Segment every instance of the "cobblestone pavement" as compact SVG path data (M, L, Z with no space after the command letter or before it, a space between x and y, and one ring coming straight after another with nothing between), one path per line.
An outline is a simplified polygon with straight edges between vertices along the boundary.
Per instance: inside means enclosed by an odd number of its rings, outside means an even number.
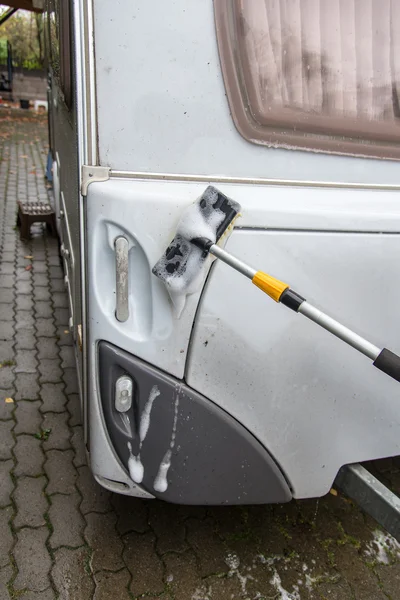
M319 501L292 502L288 505L222 508L181 507L109 494L95 483L86 464L71 338L67 331L68 311L56 241L38 226L30 243L21 242L15 227L16 199L46 199L44 172L47 127L44 118L22 117L23 111L10 114L3 108L0 113L0 251L0 599L49 600L56 598L74 600L136 599L191 600L271 599L280 600L379 600L400 598L400 546L348 500L332 493ZM393 460L379 462L380 475L400 493L400 462Z

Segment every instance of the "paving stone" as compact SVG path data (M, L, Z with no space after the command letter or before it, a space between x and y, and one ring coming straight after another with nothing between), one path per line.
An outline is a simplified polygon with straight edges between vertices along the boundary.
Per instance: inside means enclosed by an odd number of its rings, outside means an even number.
M63 292L65 293L66 286L65 285L64 279L54 279L50 281L50 286L52 290L52 292Z
M71 448L69 437L70 439L70 432L67 424L69 416L67 412L62 413L43 413L42 430L50 430L50 432L47 440L43 442L43 447L45 451L53 449L65 450Z
M63 367L61 368L75 368L76 363L75 360L75 355L74 350L72 346L62 346L60 351L60 355L62 362L61 366Z
M14 360L15 356L15 351L14 353L12 342L8 341L0 341L0 363L10 360Z
M55 336L54 338L48 337L39 337L37 342L38 358L41 359L53 359L58 357L59 349L57 345L57 340Z
M41 390L40 394L42 401L42 405L40 409L43 412L64 412L67 399L63 391L64 385L63 383L46 383L41 385Z
M74 426L82 424L82 412L80 398L78 394L72 394L68 396L67 408L70 414L70 418L69 423L70 427L74 427Z
M13 252L3 252L1 259L2 263L10 262L13 263L15 258Z
M190 519L186 521L187 533L187 541L195 553L198 558L200 571L203 578L214 573L225 573L229 571L224 559L225 555L225 544L215 532L215 525L213 519L208 519L204 521L200 521L196 519ZM203 552L206 547L208 552Z
M210 595L206 594L202 595L202 586L206 592L208 586L208 581L203 583L197 565L196 559L194 554L190 552L182 554L171 553L166 555L163 559L165 563L166 573L166 578L169 583L169 586L173 594L174 600L184 600L193 598L197 598L203 600L214 598L221 600L223 596L217 595ZM245 596L235 594L231 598L240 598ZM295 600L288 596L286 600ZM224 578L224 588L227 582ZM229 593L226 599L231 597Z
M16 331L23 330L34 330L35 319L32 311L21 310L17 310L15 314L15 327Z
M34 349L36 344L36 339L33 330L20 330L16 333L15 338L16 348L17 350L22 349Z
M163 576L163 569L161 561L155 551L155 536L151 533L139 534L135 533L131 533L126 535L124 539L125 545L125 549L123 555L125 562L131 573L132 577L130 586L130 590L134 596L139 596L146 593L160 594L164 589Z
M52 317L53 309L49 301L36 301L35 304L36 317L44 318L48 318Z
M45 318L37 318L35 323L38 337L42 336L47 337L54 337L56 333L55 325L54 324L53 319Z
M8 275L13 275L14 273L14 265L11 263L7 263L2 261L2 263L0 266L0 274L3 275L3 274Z
M40 287L47 287L48 285L48 278L47 273L42 273L33 271L33 283L35 288Z
M52 280L57 279L63 279L64 275L62 270L60 266L50 266L49 269L49 273L50 277Z
M0 368L0 389L7 389L11 387L13 383L14 379L13 367L5 367L5 366Z
M117 529L120 534L123 535L131 531L141 533L149 531L148 516L148 509L149 501L118 494L113 494L111 501L114 509L118 516Z
M68 327L69 320L70 314L69 309L65 308L55 308L54 311L54 315L55 321L57 326L63 326Z
M61 262L60 256L59 255L57 251L53 253L50 252L48 257L47 261L50 266L60 266Z
M10 596L8 592L7 585L12 577L13 571L11 564L3 568L0 568L0 600L14 600Z
M10 472L14 465L13 460L7 460L5 461L0 461L0 507L6 506L10 504L10 495L13 489L14 485L12 480L10 476Z
M14 285L14 279L13 275L0 275L0 289L8 288L12 288ZM17 287L17 291L19 291L18 289ZM23 293L25 292L20 292Z
M45 471L48 477L49 482L45 492L50 495L55 493L70 494L76 492L75 485L77 477L77 471L73 464L73 460L74 454L73 450L64 451L56 450L51 450L46 453L46 462L44 466Z
M68 345L73 345L73 338L72 334L67 327L63 326L57 328L57 342L59 346Z
M9 552L11 551L13 544L13 538L9 522L12 518L13 510L11 506L6 508L0 509L0 567L3 567L9 564L10 561L9 556Z
M35 286L34 289L34 294L35 302L40 301L50 301L52 296L51 297L50 291L48 287L41 287Z
M63 379L66 385L65 392L67 395L74 394L78 394L79 392L77 375L75 369L66 368L68 369L64 369L63 375Z
M15 293L15 291L12 287L12 289L1 289L1 301L4 303L9 303L13 302ZM0 325L1 327L1 323Z
M91 513L86 515L86 519L87 525L85 529L85 537L89 545L93 550L91 564L93 572L104 570L115 571L124 568L124 563L122 559L122 554L124 547L122 540L118 534L115 527L117 518L115 514L111 513L103 514ZM107 539L106 545L102 542Z
M43 472L44 455L41 448L41 441L32 435L18 435L14 451L16 460L16 464L14 472L17 477L22 476L26 476L35 477L42 474Z
M47 275L47 267L46 263L38 260L35 260L33 263L33 272L36 273L46 273Z
M37 373L37 367L38 363L35 357L36 350L19 350L16 354L16 359L15 357L16 365L13 372L17 373Z
M41 374L40 379L41 383L45 383L52 382L56 383L60 381L62 375L62 371L60 365L60 361L58 357L55 359L41 359L39 366L39 370Z
M356 600L384 600L386 597L382 590L378 587L378 582L376 577L373 573L363 562L359 560L358 550L348 544L345 544L333 549L336 566L344 577L353 590Z
M12 322L0 321L0 340L12 340L14 333L14 326Z
M17 542L14 551L15 560L18 568L18 574L14 583L14 587L21 590L27 588L35 592L46 590L50 586L49 575L51 564L51 560L46 547L46 540L49 534L47 527L43 527L35 529L25 528L18 532Z
M130 579L129 570L125 569L115 573L104 571L95 574L96 588L94 596L94 600L110 600L110 598L116 598L119 600L129 600L131 597L128 591L128 587Z
M51 497L51 505L49 511L49 517L54 529L50 539L50 544L52 548L56 548L62 546L76 547L80 546L84 543L83 534L85 523L78 507L80 502L80 496L76 493L75 494L67 495L56 494Z
M183 552L189 548L185 539L186 535L185 524L182 515L181 507L170 504L163 504L161 511L159 502L150 503L149 510L149 523L156 535L157 539L157 550L161 555L169 551L178 552ZM174 527L170 528L173 521Z
M16 434L24 433L33 435L38 433L40 431L42 420L42 416L40 412L40 401L30 401L18 400L16 404L15 416L17 423L14 430Z
M17 509L17 514L14 520L14 524L16 528L28 526L31 527L38 527L46 524L44 513L47 511L48 505L44 492L44 488L46 484L46 479L43 476L39 477L24 477L18 478L16 488L14 494L14 498Z
M15 280L18 281L29 281L31 284L31 279L32 275L30 270L27 271L24 266L23 268L19 267L16 272Z
M83 515L90 512L104 513L111 509L110 501L111 493L99 485L95 480L88 466L83 466L78 469L79 474L77 484L78 488L82 495L82 502L80 508Z
M71 443L75 453L75 456L73 461L75 466L79 467L87 464L86 455L86 451L84 442L83 431L83 426L76 426L72 429L73 433L71 439Z
M16 309L19 310L32 311L33 309L33 297L31 296L26 295L16 296Z
M12 457L11 451L14 444L14 440L11 431L15 423L11 420L6 421L0 421L0 460L6 460Z
M15 288L17 295L21 295L26 294L31 295L32 293L32 286L30 281L17 281L15 284Z
M14 317L14 313L13 306L10 304L5 304L1 303L0 306L0 321L5 321L12 320Z
M52 296L53 304L55 308L67 308L69 307L67 294L63 291L64 292L55 292Z
M16 400L34 400L38 398L39 390L39 385L37 382L37 374L29 374L21 373L16 375L15 379L16 395Z
M59 595L59 600L87 600L91 598L94 591L94 584L88 572L89 556L88 548L81 548L74 550L65 548L61 548L54 553L55 561L51 573L56 588ZM117 595L113 594L110 598L115 598L115 600L119 600Z
M53 590L50 586L47 590L40 592L29 592L25 594L22 596L22 600L55 600L55 595Z

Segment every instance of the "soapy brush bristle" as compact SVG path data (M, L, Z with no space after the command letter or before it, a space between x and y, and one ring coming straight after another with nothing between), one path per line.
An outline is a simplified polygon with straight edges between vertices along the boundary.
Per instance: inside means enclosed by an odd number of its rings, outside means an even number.
M239 204L223 194L213 186L208 186L201 196L183 212L173 239L162 256L153 267L152 272L164 282L176 309L176 314L180 315L185 304L186 296L196 291L201 283L202 276L205 272L205 268L210 246L224 240L232 230L235 219L239 216L241 208Z

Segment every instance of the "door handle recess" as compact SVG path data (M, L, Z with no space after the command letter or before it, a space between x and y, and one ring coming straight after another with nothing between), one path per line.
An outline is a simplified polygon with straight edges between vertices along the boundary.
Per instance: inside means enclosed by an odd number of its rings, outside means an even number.
M128 274L129 260L128 256L129 250L129 244L127 238L120 236L115 239L116 272L116 319L121 322L125 322L129 317L129 308L128 297L129 279Z

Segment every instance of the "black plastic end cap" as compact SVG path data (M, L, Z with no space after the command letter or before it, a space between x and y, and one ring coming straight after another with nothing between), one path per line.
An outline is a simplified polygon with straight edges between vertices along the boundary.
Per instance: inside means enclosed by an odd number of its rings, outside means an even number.
M373 363L374 366L394 379L400 383L400 356L397 355L389 350L384 348L380 353Z

